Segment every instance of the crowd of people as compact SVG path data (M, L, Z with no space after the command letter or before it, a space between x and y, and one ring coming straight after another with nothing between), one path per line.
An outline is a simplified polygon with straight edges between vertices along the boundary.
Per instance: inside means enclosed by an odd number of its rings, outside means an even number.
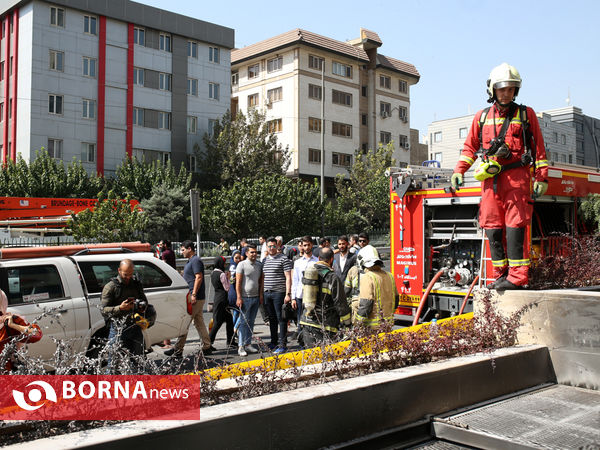
M252 340L255 321L260 310L264 311L263 317L269 328L268 348L276 354L288 352L288 332L292 323L297 326L290 339L296 340L301 348L313 347L324 341L335 341L346 327L359 326L377 330L382 320L393 322L393 313L398 301L398 294L391 274L383 270L383 263L374 247L369 244L369 236L364 232L358 235L339 236L335 250L329 238L314 239L310 236L303 236L297 246L287 247L283 245L281 236L268 237L260 236L257 245L242 238L240 249L232 252L230 266L226 269L224 256L216 256L211 281L214 290L212 327L209 334L212 345L220 328L225 324L227 344L230 348L236 348L241 357L258 351ZM221 239L222 247L228 248L226 241Z

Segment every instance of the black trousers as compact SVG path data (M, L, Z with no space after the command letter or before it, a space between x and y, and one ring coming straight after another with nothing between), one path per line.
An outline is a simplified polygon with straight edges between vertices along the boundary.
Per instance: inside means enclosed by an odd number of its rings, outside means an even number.
M216 336L219 330L223 323L225 323L226 327L227 342L228 344L232 342L234 337L234 327L232 314L227 311L228 303L227 299L223 300L213 305L213 326L209 334L211 345L215 340Z

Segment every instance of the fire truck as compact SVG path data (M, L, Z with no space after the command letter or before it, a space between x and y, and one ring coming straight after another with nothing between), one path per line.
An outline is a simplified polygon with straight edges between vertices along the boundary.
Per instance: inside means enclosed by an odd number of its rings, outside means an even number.
M484 286L493 281L489 244L483 230L477 223L482 184L473 178L473 170L465 174L465 185L456 191L450 185L451 169L445 169L436 164L390 169L390 213L391 267L401 299L396 314L396 320L413 321L452 316L460 312L472 311L472 289L476 286ZM533 264L541 257L562 251L572 235L587 231L584 224L578 217L578 204L591 193L600 193L600 171L593 168L575 165L555 163L549 167L548 176L549 187L545 195L533 200L534 211L531 223L526 228L526 244ZM421 302L423 313L417 315Z

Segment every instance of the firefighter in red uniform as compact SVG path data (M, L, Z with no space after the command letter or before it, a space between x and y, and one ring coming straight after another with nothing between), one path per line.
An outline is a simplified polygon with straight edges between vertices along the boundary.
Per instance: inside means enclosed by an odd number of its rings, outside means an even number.
M463 175L480 155L482 160L475 173L475 178L482 182L482 194L479 217L480 226L484 229L489 241L495 281L489 284L488 288L497 290L518 289L527 286L530 260L528 247L525 243L525 228L532 218L531 178L534 173L533 196L543 196L548 186L547 180L548 166L543 139L537 118L533 109L513 102L521 86L521 77L514 67L504 63L493 69L487 82L488 102L494 104L489 108L478 112L475 116L451 180L452 186L457 190L463 183Z

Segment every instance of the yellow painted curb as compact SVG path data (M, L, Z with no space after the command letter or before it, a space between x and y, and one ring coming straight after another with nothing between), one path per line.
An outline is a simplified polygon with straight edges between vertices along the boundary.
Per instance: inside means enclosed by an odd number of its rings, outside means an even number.
M261 370L272 371L315 364L322 362L322 349L327 354L329 360L333 354L336 359L348 358L370 353L372 350L367 342L358 350L352 353L347 352L348 347L351 345L352 341L348 340L328 345L323 349L319 347L298 351L285 353L285 354L233 364L226 366L207 370L202 373L203 376L211 380L217 380L247 375ZM379 334L379 338L383 338L387 335L417 331L424 327L430 326L430 322L418 325L404 328L386 333ZM455 322L457 326L464 321L470 321L473 317L473 313L468 313L458 316L439 320L438 323ZM364 341L370 338L364 338Z

